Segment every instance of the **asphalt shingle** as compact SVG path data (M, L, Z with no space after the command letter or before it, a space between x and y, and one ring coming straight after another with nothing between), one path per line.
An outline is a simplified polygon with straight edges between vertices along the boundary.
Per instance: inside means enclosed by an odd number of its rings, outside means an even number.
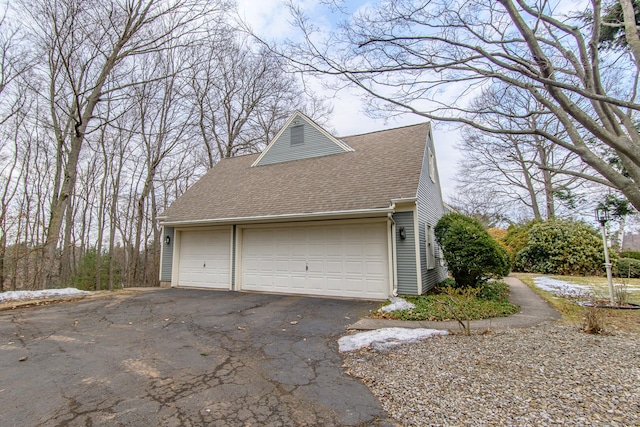
M428 122L417 125L340 138L356 151L262 166L250 167L259 154L223 159L170 206L163 214L166 222L188 221L231 218L245 218L278 215L344 211L389 207L391 199L412 197L416 196L425 147L430 128Z

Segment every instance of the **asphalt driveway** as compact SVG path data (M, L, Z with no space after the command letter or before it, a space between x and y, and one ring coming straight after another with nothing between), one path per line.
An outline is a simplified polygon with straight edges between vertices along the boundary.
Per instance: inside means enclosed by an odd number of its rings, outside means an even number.
M386 425L386 417L379 403L363 383L345 374L336 341L348 325L373 308L375 303L340 300L180 289L165 289L0 312L0 418L4 426L53 425L232 425Z

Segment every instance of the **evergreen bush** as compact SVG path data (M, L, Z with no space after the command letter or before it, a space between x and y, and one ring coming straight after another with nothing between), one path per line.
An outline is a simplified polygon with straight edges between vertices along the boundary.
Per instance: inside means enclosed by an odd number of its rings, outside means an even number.
M536 220L529 221L517 224L513 224L508 227L506 236L504 236L502 240L507 249L512 266L514 267L516 255L529 244L529 233L532 227L540 222Z
M493 239L482 226L478 220L456 213L452 213L442 217L435 228L435 236L441 247L449 271L455 280L457 287L477 287L485 282L489 278L495 277L499 278L509 274L510 266L506 250Z
M640 260L633 258L620 258L616 263L613 273L616 277L625 278L640 278Z
M586 275L601 274L603 270L604 257L602 247L602 241L596 230L585 223L567 220L549 220L544 222L535 224L531 227L528 237L528 244L516 254L514 270L519 271L548 274L573 275Z
M623 258L631 258L635 259L640 260L640 251L635 251L630 250L626 251L622 251L620 254L620 257Z

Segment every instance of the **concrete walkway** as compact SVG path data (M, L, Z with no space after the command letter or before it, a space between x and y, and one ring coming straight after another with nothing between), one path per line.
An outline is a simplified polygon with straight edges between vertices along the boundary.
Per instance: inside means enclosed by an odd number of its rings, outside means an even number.
M509 285L511 291L509 299L512 303L520 306L521 310L517 313L507 317L470 321L470 330L502 330L514 328L526 328L536 326L546 322L552 322L561 318L561 314L552 307L516 277L510 276L503 280ZM369 330L392 327L438 329L456 331L461 328L457 321L408 321L364 318L351 325L349 329L364 330Z

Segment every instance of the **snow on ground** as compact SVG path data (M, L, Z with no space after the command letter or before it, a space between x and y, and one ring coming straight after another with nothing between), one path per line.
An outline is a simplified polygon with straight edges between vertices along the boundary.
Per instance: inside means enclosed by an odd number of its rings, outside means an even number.
M60 297L80 295L90 294L90 292L79 290L75 288L64 288L62 289L53 289L34 291L9 291L0 293L0 303L3 303L11 301L19 301L34 300L55 297Z
M409 302L401 298L397 297L390 297L391 304L381 307L379 311L389 312L397 310L404 310L411 309L415 308L415 304Z
M346 352L356 350L363 347L370 346L377 350L385 350L403 344L416 342L422 339L443 335L448 335L448 331L421 328L417 329L399 328L384 328L341 337L338 341L340 352Z
M572 297L582 299L586 299L593 296L593 291L588 286L584 285L575 284L560 280L544 276L539 276L534 278L534 283L536 287L543 290L554 293L554 294L565 297Z
M588 285L584 285L572 283L544 276L538 276L534 278L535 286L543 290L548 291L560 296L569 297L585 300L592 298L596 296L593 288ZM638 287L631 287L627 285L618 283L613 283L613 286L617 288L622 288L629 292L640 290Z

